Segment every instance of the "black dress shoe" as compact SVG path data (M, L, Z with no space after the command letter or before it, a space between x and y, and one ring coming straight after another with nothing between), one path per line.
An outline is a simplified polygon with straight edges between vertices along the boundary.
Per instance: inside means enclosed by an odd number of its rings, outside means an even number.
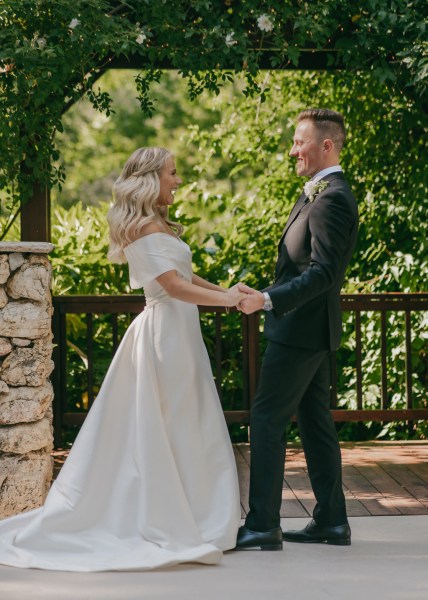
M239 528L235 550L255 549L266 550L282 550L283 546L282 531L280 527L261 532L253 531L244 525Z
M348 523L337 526L318 525L313 519L303 530L297 530L285 531L283 537L284 541L303 543L324 543L334 545L342 545L344 546L351 545L351 531Z

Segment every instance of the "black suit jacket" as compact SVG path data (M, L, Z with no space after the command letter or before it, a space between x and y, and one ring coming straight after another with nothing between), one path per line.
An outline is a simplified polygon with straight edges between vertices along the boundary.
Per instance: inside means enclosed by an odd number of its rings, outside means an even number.
M303 193L292 210L279 244L274 284L265 290L269 292L274 308L266 313L265 334L268 340L288 345L318 350L332 350L339 347L342 326L340 302L340 294L345 272L355 246L358 227L358 210L356 201L342 173L338 171L323 178L329 185L311 202Z

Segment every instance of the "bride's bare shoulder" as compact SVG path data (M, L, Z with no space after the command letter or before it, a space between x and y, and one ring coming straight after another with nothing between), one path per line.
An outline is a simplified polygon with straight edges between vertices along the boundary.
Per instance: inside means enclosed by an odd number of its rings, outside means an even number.
M139 233L139 237L144 237L151 234L156 233L165 233L165 229L159 224L153 221L150 222L143 226Z
M131 240L127 246L127 248L139 240L141 240L153 234L161 233L165 233L165 229L158 223L153 221L144 225L138 232L138 236Z

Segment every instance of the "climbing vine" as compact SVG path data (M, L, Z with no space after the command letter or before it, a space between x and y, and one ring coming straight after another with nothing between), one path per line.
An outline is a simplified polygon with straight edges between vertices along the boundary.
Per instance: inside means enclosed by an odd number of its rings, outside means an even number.
M149 94L152 82L160 80L164 68L177 69L187 81L189 97L194 98L207 89L215 92L238 71L245 75L246 85L243 91L247 95L261 94L262 100L269 90L260 88L255 77L261 68L338 68L350 70L360 68L371 70L378 80L401 91L417 111L423 111L428 75L427 45L423 15L425 0L363 0L359 1L327 0L316 2L294 0L117 0L0 0L0 200L2 204L0 238L6 233L20 204L33 195L35 185L60 186L65 177L55 140L56 134L62 131L62 114L85 94L96 109L107 114L114 110L110 96L97 87L97 79L110 67L137 66L142 71L135 78L136 92L145 115L150 116L156 108Z

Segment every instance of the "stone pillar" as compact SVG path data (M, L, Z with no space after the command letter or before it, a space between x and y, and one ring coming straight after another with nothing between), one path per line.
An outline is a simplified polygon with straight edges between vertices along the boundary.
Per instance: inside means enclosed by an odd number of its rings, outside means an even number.
M53 390L48 378L53 369L52 355L52 300L50 291L51 265L46 255L53 249L53 244L40 242L0 242L0 519L41 506L49 489L52 478L53 464L51 453L53 447L52 422L52 408Z

